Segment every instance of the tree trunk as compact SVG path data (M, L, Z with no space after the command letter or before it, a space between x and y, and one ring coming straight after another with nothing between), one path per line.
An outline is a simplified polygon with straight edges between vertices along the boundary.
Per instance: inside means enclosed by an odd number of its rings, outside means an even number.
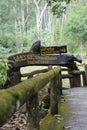
M50 8L51 7L47 8L43 17L43 28L51 29L52 21L51 13Z
M36 8L36 12L35 10L36 16L36 24L38 31L40 27L41 29L42 25L42 21L44 13L47 7L47 3L46 2L42 5L40 5L40 2L42 1L38 0L34 0L34 1Z
M22 42L20 48L20 52L22 52L23 48L23 39L25 28L25 24L24 11L24 2L25 1L21 0L21 18L22 28L21 26L22 30L21 28L22 33L21 31L22 35Z
M16 7L17 8L15 0L14 1L13 11L14 13L14 26L15 30L14 28L15 32L15 44L17 52L19 52L18 42L17 31L17 25L18 27L17 18L17 13L16 9L17 11Z
M29 2L30 1L26 0L26 14L25 25L26 33L27 35L28 27L27 23L29 15L29 13L28 15L29 11L29 7L28 9L29 3Z

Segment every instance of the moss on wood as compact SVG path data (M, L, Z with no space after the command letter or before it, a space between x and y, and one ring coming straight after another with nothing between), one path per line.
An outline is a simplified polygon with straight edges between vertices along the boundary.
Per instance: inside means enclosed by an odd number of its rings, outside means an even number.
M0 125L1 127L6 120L7 122L7 117L10 117L15 110L15 104L14 106L15 100L15 99L11 94L6 91L0 91Z
M63 118L63 120L59 120L61 121L59 123L58 120L54 117L56 116L54 116L49 113L44 119L41 124L40 129L41 130L62 130L63 128L63 127L68 119L69 115L69 106L67 102L62 102L64 103L60 103L59 106L59 116L60 114Z
M0 93L0 126L2 126L7 120L16 110L19 107L24 103L25 103L25 101L35 94L42 88L53 78L58 75L59 71L60 71L60 67L59 67L55 68L55 69L48 72L35 77L31 79L28 79L16 85L15 86L5 90L1 90Z

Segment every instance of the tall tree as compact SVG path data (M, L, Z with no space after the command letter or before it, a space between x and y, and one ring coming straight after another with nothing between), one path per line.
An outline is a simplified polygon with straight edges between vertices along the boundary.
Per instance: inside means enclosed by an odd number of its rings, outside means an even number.
M86 47L87 41L87 14L86 16L87 9L87 5L84 6L81 6L79 9L79 6L75 6L74 9L70 15L67 21L66 22L64 32L64 36L66 37L66 41L69 42L69 47L73 44L74 46L78 45L77 46L77 48L75 47L74 50L78 49L79 48L80 48L82 53L82 49L85 44Z
M17 51L17 52L21 52L19 51L18 42L17 32L18 30L18 24L17 20L18 22L17 13L17 8L16 1L15 0L12 2L14 2L13 6L14 4L13 8L14 16L14 25L15 37L15 44Z
M36 24L38 31L41 26L42 28L42 23L43 17L47 7L47 2L44 0L45 1L38 0L34 0L35 5L36 9L35 7L36 20L37 26Z

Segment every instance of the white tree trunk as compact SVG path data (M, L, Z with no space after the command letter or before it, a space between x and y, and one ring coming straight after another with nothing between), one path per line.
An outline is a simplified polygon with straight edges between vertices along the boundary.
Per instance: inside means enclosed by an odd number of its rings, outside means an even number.
M22 42L20 46L20 52L22 52L23 48L23 38L25 30L25 23L24 10L24 0L21 0L21 23L22 27L21 25L22 30L21 28L22 33L21 31L22 35Z
M66 19L66 14L63 13L60 19L60 44L62 40L63 29L64 27L64 23Z
M15 0L14 1L13 11L14 13L14 22L15 34L15 44L17 52L19 53L18 41L17 32L18 25L17 20L17 9Z
M26 5L27 15L29 11L28 4L29 6L29 1L27 0L26 1Z
M29 2L30 1L26 0L26 12L25 25L25 29L27 35L27 33L28 28L27 24L29 16Z
M47 8L43 17L43 21L44 23L43 24L45 28L50 28L51 30L52 24L52 17L50 8L51 7Z
M21 14L22 26L22 33L24 33L25 24L24 20L25 22L24 13L24 2L25 1L21 0Z
M35 12L36 14L36 24L38 31L40 27L41 29L42 25L42 21L44 13L47 7L47 3L45 2L44 1L44 5L40 5L41 0L34 0L34 1L36 8Z

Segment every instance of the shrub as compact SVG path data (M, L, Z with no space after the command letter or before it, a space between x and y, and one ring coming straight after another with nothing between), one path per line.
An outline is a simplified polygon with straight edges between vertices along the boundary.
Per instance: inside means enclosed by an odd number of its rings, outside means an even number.
M9 70L8 61L4 56L0 55L0 86L4 86L4 85L8 78L7 73L8 68Z

